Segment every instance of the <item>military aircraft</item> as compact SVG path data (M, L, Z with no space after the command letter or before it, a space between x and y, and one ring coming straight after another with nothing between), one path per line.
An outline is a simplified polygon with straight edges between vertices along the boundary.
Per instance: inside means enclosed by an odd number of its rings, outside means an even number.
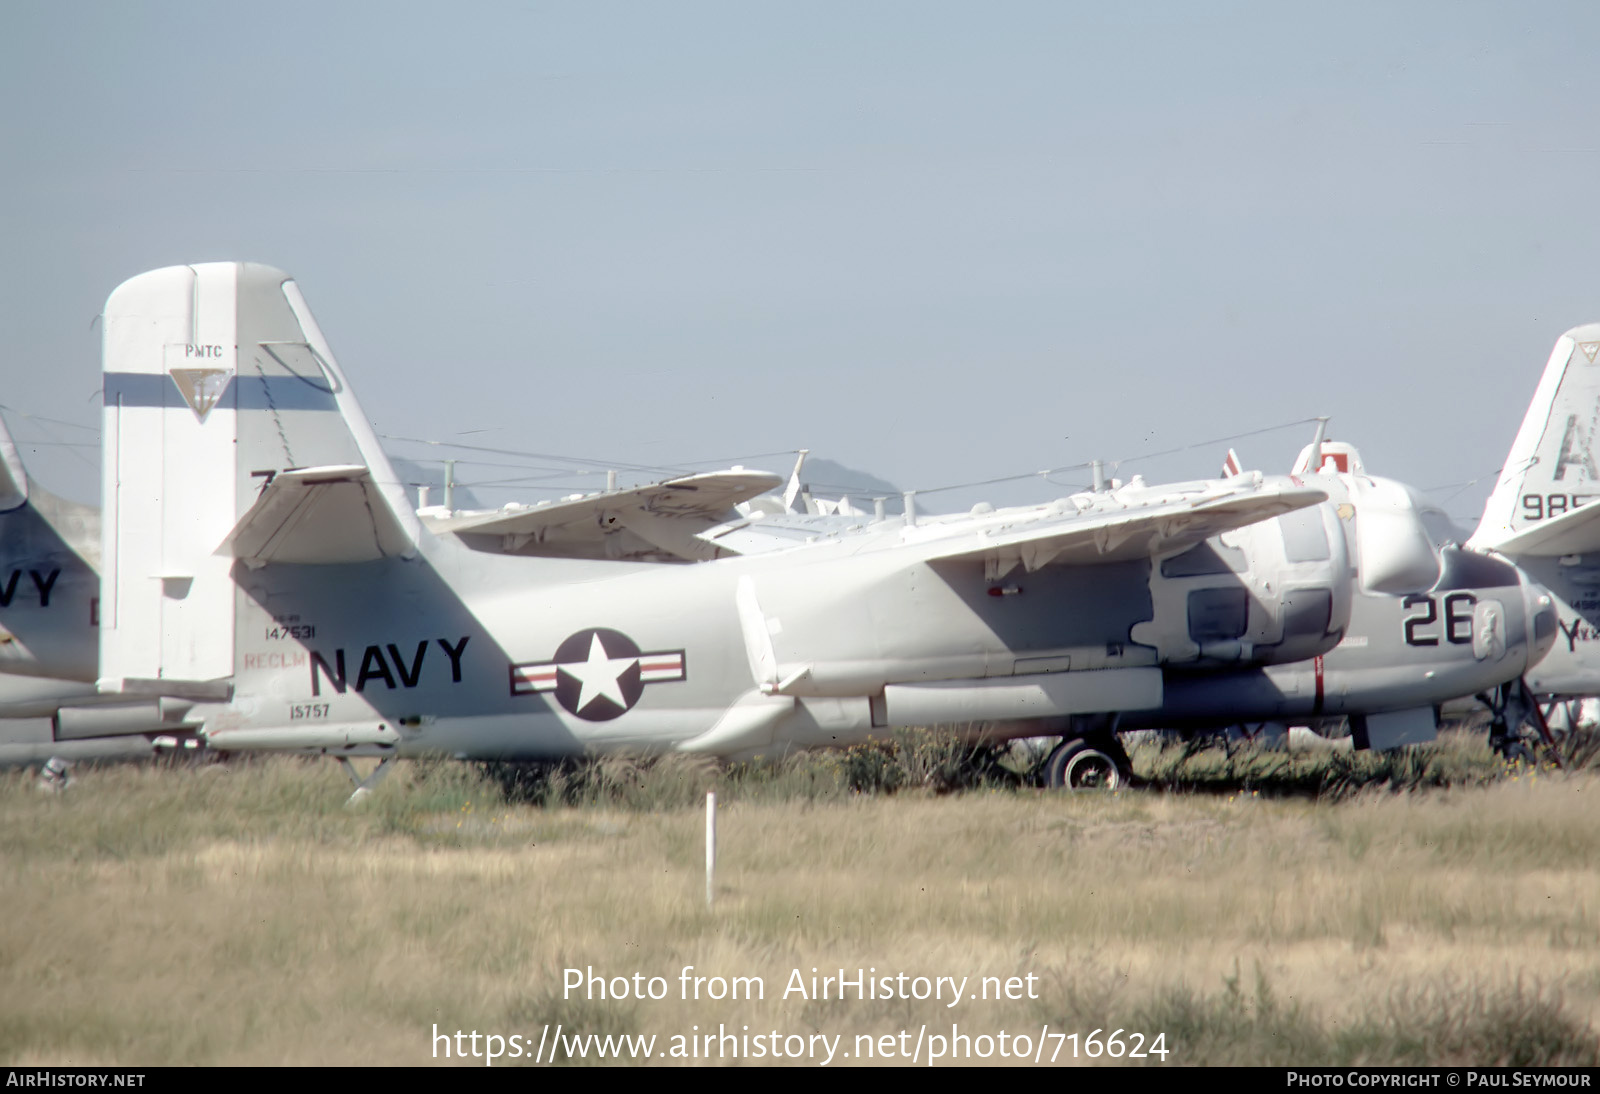
M717 525L714 514L769 480L733 472L542 507L468 516L412 511L293 279L268 267L218 262L141 274L114 291L105 309L105 565L99 688L128 700L182 703L212 749L319 752L340 757L362 795L404 754L535 760L603 749L682 750L730 757L857 742L896 725L970 724L996 736L1066 733L1046 767L1051 785L1114 784L1127 774L1116 729L1351 713L1360 743L1382 748L1431 736L1438 702L1516 679L1555 638L1546 594L1508 565L1434 541L1419 496L1314 443L1296 477L1250 475L1157 487L1135 481L1037 506L933 518L863 519L860 514L743 516ZM358 755L381 760L365 780L348 763Z
M638 649L619 631L615 637L593 633L580 669L559 649L521 695L555 694L578 688L557 744L503 743L500 729L455 755L548 756L582 747L692 747L718 753L776 750L791 744L848 743L873 729L904 723L960 719L1001 720L1000 733L1037 733L1043 727L1067 733L1046 768L1052 785L1115 783L1126 776L1126 758L1111 731L1145 726L1355 713L1358 742L1382 748L1432 736L1432 703L1497 684L1538 658L1542 618L1536 608L1540 593L1504 565L1424 544L1433 515L1418 496L1397 485L1365 476L1358 452L1331 442L1310 446L1289 483L1294 488L1321 462L1315 484L1352 500L1326 505L1317 519L1306 509L1246 526L1236 512L1218 526L1239 526L1183 552L1201 527L1192 514L1172 518L1173 503L1190 506L1263 484L1259 476L1152 489L1141 483L1028 509L919 519L909 498L906 518L871 522L877 543L836 548L824 554L836 564L840 559L951 539L940 554L923 548L914 565L949 581L960 564L982 561L987 595L1003 600L1024 593L1005 577L1018 566L1050 583L1058 602L1095 603L1083 597L1083 581L1064 580L1060 571L1111 574L1096 563L1123 562L1158 567L1141 591L1150 619L1140 619L1140 593L1118 608L1102 658L1079 655L1095 676L1073 668L1071 653L1050 647L1037 619L1017 631L1025 645L1018 649L1010 633L978 634L991 647L976 661L972 633L992 623L991 613L964 620L966 675L905 664L879 667L883 688L818 683L816 665L780 666L770 616L750 593L756 580L789 592L786 575L740 574L733 597L751 678L766 670L755 695L739 694L710 726L720 732L685 735L639 726L627 735L582 724L622 718L640 699L646 685L676 672L686 680L686 655L656 663L640 660L635 680L627 658ZM34 675L8 681L0 693L0 760L148 754L158 743L195 745L194 730L210 723L206 702L234 688L217 680L174 679L163 664L154 678L124 678L97 694L85 683L92 674L94 514L31 487L10 445L0 448L11 487L0 501L0 556L16 562L0 608L8 608L26 568L37 588L40 611L82 598L88 612L57 612L49 620L76 619L76 627L40 627L21 603L4 620L32 636L30 642L12 645L0 667ZM780 508L748 502L778 478L742 469L475 516L423 511L426 524L452 533L464 546L508 555L697 560L843 538L863 530L862 514L812 507L808 520L772 520L752 539L757 514L781 517L793 507L799 465ZM255 467L262 504L251 507L253 528L241 520L226 549L242 559L245 570L306 562L278 543L250 542L268 525L281 542L288 526L311 520L321 537L311 554L331 552L344 566L393 556L395 528L421 542L420 528L405 529L393 493L375 492L369 465L364 476L308 483L302 468ZM282 458L263 462L295 462L284 423L306 409L304 387L344 390L330 356L319 356L307 332L283 342L258 343L279 369L276 381L269 367L237 385L260 404L228 405L231 372L210 363L212 344L183 342L186 364L166 369L165 411L182 409L202 427L220 402L248 423L252 410L272 418ZM317 627L275 613L266 648L243 656L246 668L307 666L310 698L320 698L322 686L344 696L353 673L358 694L367 686L418 688L428 643L366 645L359 670L345 666L345 647L326 655L307 642ZM400 749L403 727L331 727L339 746L300 725L297 733L270 735L270 744L254 744L230 709L215 724L232 728L232 747L280 747L387 755L441 749L422 726L439 715L415 715L408 737L417 749ZM182 616L194 575L174 571L168 523L152 578L161 582L156 614L169 646L167 615ZM1148 705L1149 672L1141 700L1104 693L1113 676L1131 682L1130 671L1160 663L1160 703ZM120 438L129 385L150 400L149 380L107 379L107 435ZM350 525L335 510L308 516L339 493L358 500L367 514ZM585 683L591 661L624 666L609 687L591 694ZM329 723L329 703L290 704L289 722ZM455 682L461 680L464 641L436 640ZM184 476L145 475L154 497L176 488ZM880 599L878 567L865 567L862 590ZM350 531L377 536L378 552L348 540ZM127 521L134 543L153 528L134 516ZM1062 684L1092 682L1100 695L1081 688L1063 699ZM108 470L121 475L124 461L108 449ZM35 549L29 535L48 528L45 549ZM1296 666L1293 662L1322 647L1326 655ZM354 445L362 460L378 450L369 443ZM347 458L355 436L333 445ZM178 360L172 346L163 346L163 364ZM108 550L124 538L108 526ZM1382 631L1397 629L1409 651ZM159 467L175 466L163 445ZM841 713L865 701L866 715ZM1081 539L1096 528L1093 552ZM278 470L294 473L272 489ZM1352 588L1346 577L1352 568L1362 576ZM1410 612L1395 626L1396 605ZM469 715L501 722L506 714ZM993 649L996 638L1005 644L1004 653Z
M96 583L88 543L96 514L31 488L12 447L0 449L12 488L0 501L0 554L33 575L42 611L59 586L88 601L87 626L33 630L0 667L63 680L16 681L0 716L31 714L27 739L0 745L0 759L136 754L192 736L203 725L213 744L389 756L412 752L541 757L597 747L676 747L730 754L853 741L890 725L955 720L1000 721L999 733L1065 732L1046 769L1052 785L1117 784L1127 773L1115 729L1353 715L1358 744L1385 747L1431 738L1436 703L1514 679L1554 638L1538 589L1505 564L1446 545L1436 512L1407 487L1367 476L1354 449L1318 438L1284 484L1253 476L1151 489L1140 481L1038 507L918 519L912 498L897 521L813 505L794 516L799 464L780 507L755 496L777 485L778 477L740 469L482 514L423 509L422 522L442 539L405 520L386 464L362 421L291 280L270 270L244 269L278 281L297 328L257 342L255 374L233 382L239 357L220 342L162 343L164 374L112 366L131 328L118 313L118 343L107 328L108 480L125 499L125 483L188 513L175 523L134 512L106 531L107 549L143 551L146 620L157 619L161 643L127 626L122 647L162 648L154 676L109 677L102 692L89 689ZM260 497L232 485L236 525L221 549L239 575L296 573L303 590L307 564L335 586L389 557L475 563L446 545L452 539L476 552L542 558L694 561L787 550L778 573L760 567L732 577L736 631L754 687L691 714L669 703L646 724L645 684L687 681L688 646L653 659L615 628L581 627L544 662L512 662L497 633L481 635L508 657L509 699L544 697L544 703L468 704L465 716L364 700L353 725L322 696L422 690L428 641L364 645L359 668L314 641L319 624L273 608L256 649L233 658L272 694L292 694L296 668L306 681L281 733L236 691L238 672L215 677L169 673L167 651L192 657L203 639L173 646L172 621L192 619L193 569L170 544L203 507L179 498L192 453L128 441L126 412L160 409L204 429L213 411L266 452L249 476ZM806 616L798 607L778 617L761 601L810 599L791 574L823 575L834 604L837 569L860 569L854 615L892 636L905 633L882 610L898 599L908 615L954 626L956 651L886 659L882 636L845 652L879 654L870 675L859 657L803 659L832 640L814 619L800 657L780 625ZM1115 573L1104 654L1050 644L1093 630L1039 613L974 611L970 572L982 562L984 594L1002 602L1024 595L1014 569L1059 605L1107 607L1089 588ZM275 598L234 588L234 641L249 648L253 632L237 620ZM539 588L598 576L522 568L507 572ZM456 685L470 634L434 640ZM453 597L420 594L415 579L397 587L460 618L467 580ZM516 741L503 725L532 709L546 731ZM1271 500L1216 516L1216 500L1254 491ZM915 590L917 577L949 587L943 606ZM53 553L33 549L25 529L51 529ZM352 462L313 469L305 457L322 451ZM1312 502L1302 483L1344 500L1291 511ZM597 618L616 623L634 607L608 602ZM345 421L322 434L312 427L332 409ZM1207 519L1229 531L1196 543ZM192 285L230 268L193 268ZM885 556L912 570L886 579Z
M1281 482L1318 489L1329 497L1318 509L1306 509L1228 532L1157 563L1172 595L1153 602L1155 617L1129 632L1137 642L1146 628L1187 633L1189 644L1165 643L1163 699L1159 706L1140 710L1075 714L1047 727L1065 735L1045 764L1050 785L1116 785L1128 776L1128 762L1116 733L1151 728L1191 731L1266 724L1286 731L1288 723L1350 723L1356 748L1386 749L1433 740L1443 703L1481 694L1499 715L1492 741L1503 751L1514 746L1520 678L1552 645L1557 631L1549 593L1506 561L1459 547L1460 536L1444 513L1415 488L1368 474L1358 450L1348 443L1323 440L1322 427ZM1273 565L1324 559L1353 576L1346 625L1336 646L1302 660L1259 661L1252 656L1263 592L1284 586ZM701 533L727 551L759 551L781 543L886 532L892 525L794 515L739 521ZM1286 593L1277 610L1322 612L1310 589ZM1231 450L1223 474L1238 475L1239 460ZM980 518L975 514L936 518L947 525Z
M1527 691L1544 705L1558 703L1575 712L1583 700L1600 694L1600 507L1590 504L1600 497L1600 468L1596 464L1595 443L1600 410L1600 324L1589 324L1564 332L1556 342L1469 546L1507 558L1547 587L1555 598L1560 635L1550 653L1526 675ZM1529 702L1536 713L1542 705Z
M0 766L43 763L55 756L65 760L142 758L154 755L160 746L181 748L199 743L184 719L184 704L170 700L131 701L97 691L100 510L56 497L29 479L9 432L0 423Z
M603 749L682 750L728 757L859 741L893 726L983 722L1005 733L1032 734L1039 720L1160 707L1168 661L1296 662L1332 648L1348 628L1350 565L1320 489L1250 475L1168 487L1143 486L925 525L908 513L893 534L835 538L689 565L489 552L427 529L411 508L294 280L269 266L212 263L150 271L115 289L104 310L104 561L101 584L99 689L127 700L184 702L211 749L322 752L344 760L362 794L402 755L535 760ZM1221 533L1236 532L1263 542L1242 630L1233 569L1159 563ZM1258 522L1302 510L1300 539L1248 531ZM348 765L358 755L381 760L365 779Z

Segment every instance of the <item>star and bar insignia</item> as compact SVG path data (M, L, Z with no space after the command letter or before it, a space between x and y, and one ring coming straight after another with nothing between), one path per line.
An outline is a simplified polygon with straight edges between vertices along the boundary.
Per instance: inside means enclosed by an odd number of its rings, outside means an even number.
M606 721L620 716L637 705L646 684L686 680L685 650L643 652L626 634L607 628L588 628L573 634L560 644L552 661L511 664L510 669L510 692L514 696L553 692L560 705L572 714L589 721Z

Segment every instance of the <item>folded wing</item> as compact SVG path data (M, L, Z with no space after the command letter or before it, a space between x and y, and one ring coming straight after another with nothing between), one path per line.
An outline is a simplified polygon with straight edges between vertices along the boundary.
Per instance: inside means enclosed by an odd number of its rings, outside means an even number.
M512 554L588 558L663 558L687 561L709 560L726 553L697 535L725 521L735 505L782 485L783 478L771 473L738 469L699 474L610 492L571 497L557 501L491 512L424 516L424 523L437 533L453 533L475 549Z
M1327 496L1321 490L1284 484L1251 485L1224 482L1193 490L1176 490L1141 498L1113 495L1079 495L1007 524L982 527L927 544L926 559L983 560L988 580L996 580L1019 566L1030 572L1051 564L1083 564L1118 561L1178 552L1217 534L1323 502Z

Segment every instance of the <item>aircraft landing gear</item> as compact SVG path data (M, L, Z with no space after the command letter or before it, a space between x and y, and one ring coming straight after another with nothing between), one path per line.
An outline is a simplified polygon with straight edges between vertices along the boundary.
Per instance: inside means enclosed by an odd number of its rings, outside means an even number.
M1536 762L1528 740L1520 731L1512 731L1503 715L1497 713L1491 722L1489 734L1489 746L1507 763L1524 763L1531 766Z
M1543 711L1523 679L1519 678L1488 693L1479 694L1477 698L1488 707L1492 716L1489 733L1489 745L1508 763L1522 762L1531 766L1536 763L1533 747L1542 738L1557 767L1564 767L1559 751L1546 723ZM1523 733L1523 726L1530 723L1538 730L1538 738Z
M373 790L387 775L392 769L396 756L390 755L383 758L369 775L362 779L348 757L342 756L337 757L356 788L346 803L347 806L355 806L369 798Z
M1127 786L1131 778L1131 764L1125 751L1113 732L1102 732L1065 738L1048 756L1044 765L1044 781L1047 788L1071 790L1116 790Z

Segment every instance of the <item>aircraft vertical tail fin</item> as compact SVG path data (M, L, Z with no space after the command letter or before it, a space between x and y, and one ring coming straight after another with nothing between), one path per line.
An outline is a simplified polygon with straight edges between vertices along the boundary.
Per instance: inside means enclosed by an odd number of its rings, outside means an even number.
M803 489L801 475L804 464L809 453L809 449L799 449L797 459L783 493L783 504L785 512L794 512L795 503L802 493Z
M1600 549L1600 529L1574 537L1575 524L1592 525L1589 514L1577 522L1566 515L1600 499L1600 388L1600 324L1590 324L1567 331L1557 341L1471 542L1474 547L1501 549L1533 546L1560 525L1567 548L1592 540L1594 549Z
M19 453L13 440L4 423L0 420L0 512L6 512L19 508L27 502L29 495L29 481Z
M0 672L10 676L37 676L91 682L96 676L95 621L100 540L99 509L63 499L36 485L26 471L17 448L4 424L0 423L0 614Z
M211 263L154 270L123 283L108 298L104 316L104 495L100 686L108 690L222 698L234 670L236 598L232 566L277 561L316 562L414 551L418 522L293 279L281 271L255 264ZM303 544L304 528L345 522L326 518L341 492L358 500L375 527L370 548L327 557Z

